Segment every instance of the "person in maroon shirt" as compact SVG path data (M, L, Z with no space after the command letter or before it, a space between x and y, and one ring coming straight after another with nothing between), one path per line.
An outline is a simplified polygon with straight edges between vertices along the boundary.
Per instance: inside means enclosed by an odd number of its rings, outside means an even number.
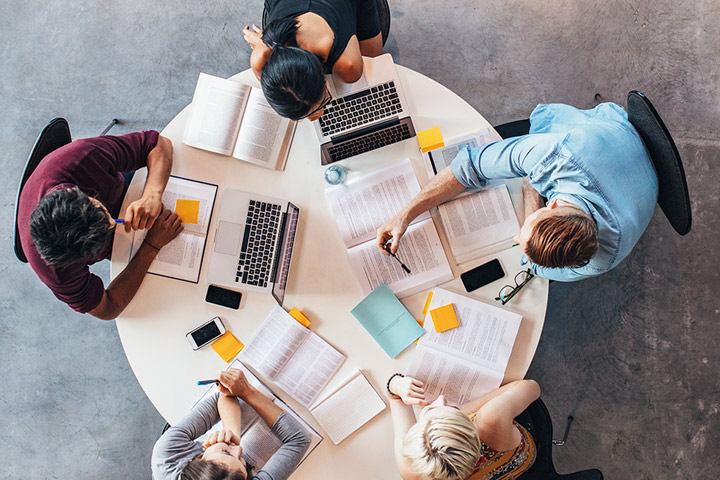
M33 270L58 298L77 311L107 320L116 318L131 301L159 250L177 236L183 227L176 214L164 208L161 200L172 166L172 142L152 130L119 136L106 136L77 140L56 150L45 157L24 185L19 199L18 226L22 248ZM125 269L105 288L101 279L89 271L89 265L110 257L114 232L123 199L125 183L123 173L131 172L147 166L147 180L141 198L130 204L122 216L126 230L149 229L144 243Z

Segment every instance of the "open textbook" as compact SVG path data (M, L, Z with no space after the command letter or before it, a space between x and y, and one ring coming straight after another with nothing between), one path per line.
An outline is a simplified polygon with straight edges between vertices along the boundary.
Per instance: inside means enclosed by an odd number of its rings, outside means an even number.
M395 295L402 298L450 280L453 276L435 226L428 211L414 219L401 241L397 256L410 270L410 274L406 273L395 258L381 254L376 247L376 230L404 207L421 190L409 158L402 161L364 175L337 186L326 189L326 194L338 226L341 237L347 249L351 266L364 294L368 294L378 285L385 283Z
M385 409L385 403L361 371L357 370L335 390L315 405L310 407L310 411L323 429L336 445L346 438Z
M162 197L163 206L172 211L178 211L181 205L189 214L189 222L183 222L183 231L174 239L161 249L148 269L148 273L198 283L201 266L212 212L218 186L174 176L170 176L168 183ZM134 256L142 245L148 230L134 230L130 259Z
M276 451L282 446L282 442L272 434L271 430L250 405L239 399L241 407L242 429L240 433L240 443L242 447L242 454L246 461L259 471ZM296 420L304 428L310 439L310 445L302 460L306 458L324 438L320 435L287 405L278 398L248 369L236 358L228 367L241 369L250 383ZM213 385L205 393L196 404L219 391L217 386ZM222 428L221 422L219 422L197 440L203 442L207 435Z
M267 102L260 88L252 87L235 81L200 73L192 103L190 115L182 141L187 145L243 160L264 167L279 170L284 169L297 122L279 116Z
M249 342L240 354L240 358L260 373L274 382L294 399L304 406L309 407L342 364L346 357L309 329L301 325L280 306L275 306L253 335Z
M452 303L460 326L440 333L435 331L429 312L425 319L424 326L426 333L420 338L408 371L409 375L423 381L427 398L434 399L442 393L449 404L458 406L480 397L501 385L522 317L519 315L443 289L435 288L429 310Z
M442 147L421 153L423 158L429 178L431 178L442 170L451 164L461 146L466 145L470 148L474 148L492 143L491 130L487 128L479 131L449 139L446 144Z

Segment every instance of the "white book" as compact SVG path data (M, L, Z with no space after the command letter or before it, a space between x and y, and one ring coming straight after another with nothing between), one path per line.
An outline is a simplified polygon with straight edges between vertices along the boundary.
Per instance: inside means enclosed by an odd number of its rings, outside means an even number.
M275 306L268 316L258 328L239 356L249 365L276 384L294 399L304 406L309 407L343 363L346 357L309 329L301 325L280 306Z
M338 444L381 412L386 408L386 404L364 375L357 369L351 376L329 395L310 408L310 411L322 428L336 445Z
M178 200L187 200L193 202L198 202L197 208L198 212L196 223L183 223L183 231L174 239L161 249L148 269L148 273L191 282L198 283L201 266L206 243L208 230L218 186L174 176L170 176L168 183L162 197L163 206L172 211L176 210ZM142 245L148 230L133 230L133 239L129 259L133 258Z
M429 179L433 177L443 169L450 165L457 154L461 146L466 145L471 149L480 146L486 145L494 141L492 137L490 129L487 128L482 130L448 139L444 146L427 152L423 152L422 155Z
M427 398L433 399L442 394L449 404L458 406L475 399L499 387L502 381L522 318L518 314L436 287L428 310L452 304L459 324L456 328L439 333L435 329L429 310L424 322L425 334L420 338L408 371L408 375L423 381Z
M410 270L410 275L404 271L397 260L378 251L375 244L377 229L389 220L420 192L420 186L409 158L384 168L370 172L340 185L326 189L326 194L337 223L340 235L347 249L350 265L365 295L384 282L396 296L402 298L452 279L453 275L436 229L429 212L425 212L414 220L403 237L396 255Z
M267 168L279 170L284 169L297 122L279 116L266 101L261 89L231 80L200 73L183 139L183 143L189 146L232 157Z
M275 436L253 408L242 400L238 399L242 413L242 429L240 433L240 443L243 449L242 453L245 460L259 471L276 451L282 446L282 442ZM236 358L228 367L241 369L250 383L267 396L277 405L296 420L306 432L310 438L310 445L301 462L308 456L324 438L308 424L287 405L274 395L272 391L266 386L247 368ZM222 430L222 422L219 422L196 440L202 443L211 432ZM217 386L213 385L204 394L196 404L218 391Z

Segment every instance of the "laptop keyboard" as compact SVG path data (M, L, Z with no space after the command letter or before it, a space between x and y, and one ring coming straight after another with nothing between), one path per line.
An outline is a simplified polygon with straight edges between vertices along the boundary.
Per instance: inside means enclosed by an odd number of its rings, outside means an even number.
M394 81L385 83L341 98L332 100L325 108L323 115L319 120L322 134L327 136L389 117L397 113L402 109Z
M327 148L333 162L347 158L410 138L412 137L408 125L403 123L397 125L368 134L361 137L343 142L337 145L332 145Z
M280 205L251 200L246 221L245 233L238 263L236 282L259 287L267 287L270 276L272 265L272 257L277 238L278 227L281 214L281 209Z

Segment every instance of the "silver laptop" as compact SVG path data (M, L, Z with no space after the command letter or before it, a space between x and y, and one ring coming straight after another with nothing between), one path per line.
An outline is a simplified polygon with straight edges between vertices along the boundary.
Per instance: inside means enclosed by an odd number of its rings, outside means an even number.
M286 201L236 190L227 190L223 194L218 215L218 224L215 234L208 275L208 282L215 285L224 286L236 290L272 294L281 306L285 293L299 216L299 208Z
M332 75L326 77L328 88L333 100L326 106L322 117L313 123L321 144L321 163L325 165L416 136L415 131L409 112L409 104L404 94L391 54L385 54L374 58L363 57L363 74L360 80L352 84L342 82Z

